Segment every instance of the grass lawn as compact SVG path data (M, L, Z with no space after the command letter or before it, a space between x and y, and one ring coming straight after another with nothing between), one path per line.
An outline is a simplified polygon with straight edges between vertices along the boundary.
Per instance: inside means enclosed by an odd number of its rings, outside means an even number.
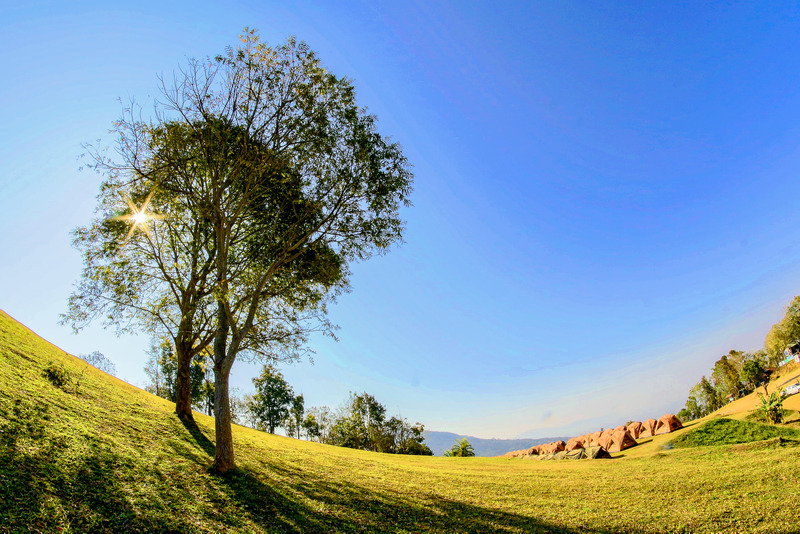
M798 532L795 504L800 497L800 447L774 440L756 448L735 445L664 448L680 434L654 437L610 460L544 462L524 459L408 457L356 451L270 435L242 427L233 428L239 470L223 477L208 473L213 457L213 419L196 413L199 429L186 429L173 414L171 404L102 373L44 341L0 311L0 532L585 532ZM56 388L42 373L61 364L68 374L68 384ZM702 428L702 420L681 434Z

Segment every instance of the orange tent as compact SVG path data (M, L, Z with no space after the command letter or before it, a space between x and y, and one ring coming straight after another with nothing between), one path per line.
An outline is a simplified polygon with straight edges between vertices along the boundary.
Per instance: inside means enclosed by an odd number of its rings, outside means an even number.
M550 444L552 449L552 453L556 453L565 450L566 443L563 441L558 441Z
M642 423L643 427L640 434L640 438L650 437L654 435L655 429L657 423L655 419L647 419Z
M607 450L610 452L618 452L637 445L636 441L627 430L617 430L612 434L611 442Z
M589 435L589 441L588 445L591 447L597 446L598 445L598 441L600 437L602 434L602 432L598 431Z
M643 429L643 426L641 422L633 422L627 426L627 430L631 435L634 439L638 439Z
M627 429L625 425L621 425L613 429L615 432L618 431L622 431Z
M675 430L682 428L682 424L674 414L666 414L661 417L658 421L655 430L653 434L656 435L662 434L669 433Z
M581 437L574 437L569 440L566 444L564 450L571 451L575 449L584 448L584 444L581 435Z
M606 450L610 450L610 447L612 443L612 438L611 434L608 434L604 431L597 441L598 445Z

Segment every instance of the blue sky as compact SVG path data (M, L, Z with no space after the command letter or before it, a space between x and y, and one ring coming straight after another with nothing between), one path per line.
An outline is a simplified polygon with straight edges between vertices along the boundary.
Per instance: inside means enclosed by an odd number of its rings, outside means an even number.
M314 339L315 359L282 369L309 405L339 405L350 391L370 391L391 410L434 429L497 438L580 433L680 409L690 387L730 348L755 350L798 290L800 222L796 206L800 191L800 7L795 3L619 6L599 3L337 2L138 2L135 7L115 8L105 2L36 2L1 9L0 44L6 52L0 95L0 307L53 343L72 353L104 352L128 381L142 386L148 336L119 339L97 327L76 336L56 322L80 270L80 256L70 248L69 230L90 220L100 177L79 169L82 143L104 139L123 102L135 98L146 108L157 94L158 74L168 77L189 57L214 56L235 43L244 26L258 29L263 39L276 45L292 34L308 42L332 72L353 78L361 104L378 116L380 130L402 144L416 174L413 208L406 210L406 245L353 268L353 289L330 311L341 340ZM234 385L246 392L257 367L240 361L234 368Z

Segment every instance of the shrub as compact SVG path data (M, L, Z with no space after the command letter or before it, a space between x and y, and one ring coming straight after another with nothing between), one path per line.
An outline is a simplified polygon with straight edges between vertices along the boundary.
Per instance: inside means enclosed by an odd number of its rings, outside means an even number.
M782 438L796 440L800 438L800 431L788 428L723 418L710 420L701 426L686 433L673 440L672 444L677 448L701 446L728 445L754 442L781 437Z
M460 441L456 440L456 442L451 449L444 452L444 456L451 457L474 457L475 453L472 446L466 438L462 438Z
M70 382L70 374L62 364L56 364L52 362L43 370L42 375L55 386L62 389L66 389Z
M782 407L784 399L778 390L774 391L770 394L767 393L767 390L765 386L765 394L758 393L759 398L761 405L757 408L757 412L763 420L774 424L781 423L783 420L786 412Z

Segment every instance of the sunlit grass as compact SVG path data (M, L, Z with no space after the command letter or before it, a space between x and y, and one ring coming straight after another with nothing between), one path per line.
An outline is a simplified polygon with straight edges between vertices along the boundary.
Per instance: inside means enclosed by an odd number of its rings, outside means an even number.
M208 472L213 456L213 419L196 413L199 429L186 429L173 414L171 404L92 368L31 334L23 327L0 312L0 531L90 532L787 532L796 518L793 504L800 495L800 449L793 447L745 448L730 446L664 449L674 436L658 436L612 460L543 462L523 459L407 457L343 449L266 434L242 427L233 428L239 471L221 478ZM72 379L65 387L56 387L41 374L51 364L62 364Z

